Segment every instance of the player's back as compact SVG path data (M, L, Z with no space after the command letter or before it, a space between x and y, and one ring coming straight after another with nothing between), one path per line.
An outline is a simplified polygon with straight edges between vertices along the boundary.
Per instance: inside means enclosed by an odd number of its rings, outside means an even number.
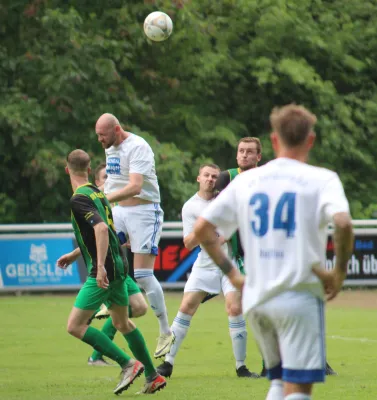
M105 267L109 281L120 279L123 280L127 273L128 266L123 254L113 223L111 207L104 194L98 188L91 184L86 184L77 188L70 200L71 208L71 217L75 235L90 276L95 278L97 274L97 242L94 230L95 223L104 222L108 228L108 237L109 241L107 254L105 260Z
M348 205L338 175L326 169L315 167L288 158L279 158L257 169L245 172L235 179L237 198L237 216L241 234L241 238L245 253L246 282L244 296L244 303L249 309L285 291L294 290L307 290L319 297L323 296L322 286L311 270L314 265L325 265L326 229L334 210L347 211Z

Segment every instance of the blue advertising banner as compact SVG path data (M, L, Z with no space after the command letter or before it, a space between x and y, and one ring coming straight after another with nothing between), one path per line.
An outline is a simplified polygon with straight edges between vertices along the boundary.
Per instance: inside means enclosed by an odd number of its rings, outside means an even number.
M57 288L80 287L81 285L79 270L76 263L63 270L56 266L56 261L60 256L73 250L74 244L72 238L42 238L28 239L20 238L11 240L0 238L0 289L18 289Z

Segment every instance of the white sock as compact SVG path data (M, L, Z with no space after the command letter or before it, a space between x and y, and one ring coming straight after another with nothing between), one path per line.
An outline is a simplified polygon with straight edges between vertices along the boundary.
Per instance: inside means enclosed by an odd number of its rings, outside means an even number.
M174 364L174 360L179 349L183 341L187 334L192 316L179 311L174 319L171 329L175 336L175 340L169 352L165 357L165 361L169 362L172 366Z
M307 394L301 393L295 393L288 395L284 397L284 400L311 400L311 396Z
M162 288L160 284L154 275L152 269L138 269L134 271L134 276L137 282L145 292L148 299L150 305L153 311L158 319L160 328L160 334L170 334L171 332L169 325L167 312Z
M230 316L228 317L229 323L229 329L230 335L232 342L233 351L236 362L236 369L240 368L241 366L245 365L246 354L247 342L247 333L245 321L242 314L234 317Z
M266 400L284 400L283 384L282 380L278 379L275 379L271 381L271 382L268 394L267 395Z

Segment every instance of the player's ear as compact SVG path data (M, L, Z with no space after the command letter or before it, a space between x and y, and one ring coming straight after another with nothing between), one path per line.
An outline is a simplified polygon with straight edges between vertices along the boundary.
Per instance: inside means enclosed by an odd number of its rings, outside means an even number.
M272 132L270 135L270 138L271 142L274 152L277 152L279 148L279 142L278 137L276 132Z
M66 175L67 173L69 176L69 170L67 165L65 168Z
M315 142L316 136L315 131L314 133L313 131L309 133L307 141L308 147L308 149L311 149L313 146Z
M197 177L197 181L199 184L199 174Z

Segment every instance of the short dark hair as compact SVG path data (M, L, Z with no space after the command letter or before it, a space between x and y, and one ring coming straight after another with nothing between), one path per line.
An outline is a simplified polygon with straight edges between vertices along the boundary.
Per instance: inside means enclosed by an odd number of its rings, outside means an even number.
M213 163L204 163L200 165L199 170L199 175L201 171L201 170L206 167L208 167L219 170L220 171L221 171L220 167L217 165Z
M74 172L79 173L87 172L87 171L90 166L90 158L89 154L84 151L80 149L77 149L68 154L67 159L67 164L69 169Z
M258 154L260 154L262 150L262 148L260 140L256 137L244 137L239 140L237 147L237 152L238 150L238 148L241 143L256 143L257 151Z
M270 122L273 130L278 134L285 145L290 147L294 147L302 144L306 139L310 132L313 132L313 128L317 121L317 117L304 107L294 104L290 104L279 108L274 108L270 115Z
M106 163L104 162L100 162L102 163L98 164L94 171L94 176L95 180L98 180L99 178L100 171L105 168L106 168Z

